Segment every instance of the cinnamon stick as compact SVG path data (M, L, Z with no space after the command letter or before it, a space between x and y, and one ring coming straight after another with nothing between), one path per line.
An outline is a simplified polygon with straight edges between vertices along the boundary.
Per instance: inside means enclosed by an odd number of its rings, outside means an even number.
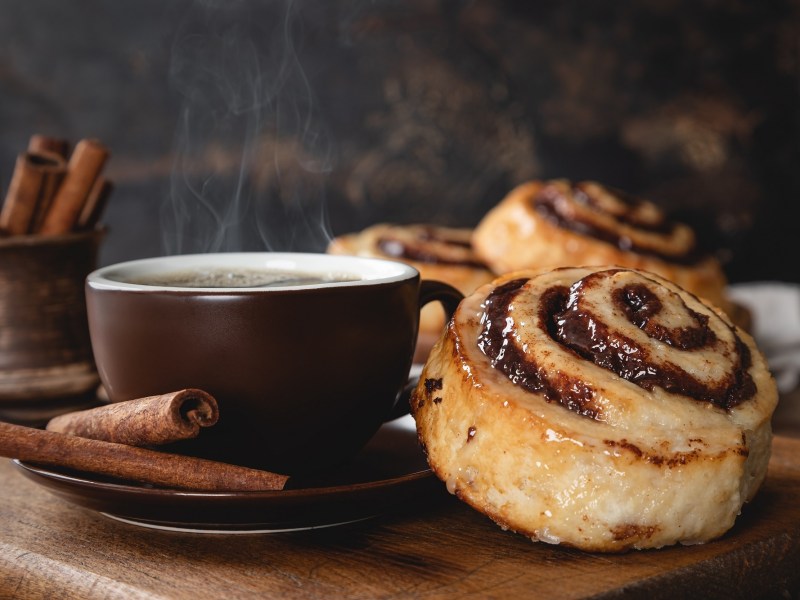
M17 459L27 462L66 468L169 488L215 492L281 490L289 477L284 475L213 461L80 437L71 435L0 422L0 456Z
M66 173L66 163L61 156L53 154L48 155L52 157L58 156L59 166L56 173L46 177L43 183L39 198L33 215L31 221L29 229L30 233L36 232L40 228L44 218L51 206L60 185ZM46 153L42 151L38 154L41 156Z
M217 402L211 395L199 389L185 389L172 393L142 398L60 415L50 420L46 426L47 430L94 439L136 446L160 445L196 437L202 428L214 425L219 417Z
M78 142L70 158L67 168L67 172L47 214L38 232L47 235L60 234L70 231L76 224L87 198L109 155L108 149L97 140L86 139Z
M36 153L26 152L18 156L12 177L0 215L0 228L12 235L22 235L30 232L37 212L48 206L55 194L66 172L66 166L64 160L56 154L42 152Z
M69 151L69 142L65 139L48 136L40 134L35 134L30 137L28 147L28 151L33 153L46 152L55 154L65 159L67 158Z
M113 184L104 178L100 177L93 186L84 205L77 222L78 228L84 230L93 229L99 221L110 195L113 190Z

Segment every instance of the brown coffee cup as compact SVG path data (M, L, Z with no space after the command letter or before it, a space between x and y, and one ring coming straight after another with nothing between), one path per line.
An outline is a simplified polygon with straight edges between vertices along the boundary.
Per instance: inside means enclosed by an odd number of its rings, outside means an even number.
M190 387L203 389L216 397L221 411L218 424L173 450L243 465L292 474L317 470L340 462L353 455L369 440L392 410L408 376L417 336L420 306L437 299L451 314L462 297L457 290L441 282L421 281L416 270L399 262L324 254L226 253L159 257L117 264L98 269L86 278L86 298L92 347L100 376L111 401L116 402ZM265 272L288 280L281 282L264 282Z

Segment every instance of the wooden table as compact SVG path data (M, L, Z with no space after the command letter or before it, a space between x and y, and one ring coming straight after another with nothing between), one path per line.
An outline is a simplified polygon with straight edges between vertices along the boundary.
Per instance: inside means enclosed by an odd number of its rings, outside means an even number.
M800 439L778 437L775 441L768 479L755 502L747 507L732 531L722 539L705 545L612 555L592 554L534 543L521 536L500 530L495 524L445 493L432 496L422 512L387 516L353 525L293 533L236 535L214 535L157 531L121 523L63 501L19 474L10 461L0 460L0 598L108 599L113 598L401 598L547 598L624 597L671 598L792 597L800 592Z

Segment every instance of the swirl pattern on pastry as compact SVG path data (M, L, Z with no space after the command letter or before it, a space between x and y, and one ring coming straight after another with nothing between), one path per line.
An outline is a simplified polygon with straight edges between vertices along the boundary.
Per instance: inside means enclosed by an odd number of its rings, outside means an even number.
M667 261L685 264L690 264L698 260L695 235L692 229L684 224L668 220L660 209L654 204L617 190L612 190L593 182L581 182L572 184L566 181L556 181L545 184L531 200L532 207L550 221L563 228L587 235L614 245L620 249L657 257Z
M473 243L476 254L498 274L523 269L556 268L566 266L615 265L654 272L728 311L732 309L723 292L727 282L718 261L699 252L694 231L687 225L669 220L655 204L606 187L594 182L573 183L566 180L528 182L511 191L504 200L488 213L475 229Z
M775 384L753 339L733 325L726 316L659 275L620 268L564 268L545 273L513 272L481 288L464 300L429 357L412 400L412 411L431 466L454 493L504 526L539 540L593 550L610 551L709 541L730 529L744 502L754 495L765 476L771 439L770 418L777 400Z
M417 263L447 265L487 270L487 266L476 258L470 244L471 231L467 229L446 228L427 225L414 225L412 226L387 226L376 238L376 246L384 256Z

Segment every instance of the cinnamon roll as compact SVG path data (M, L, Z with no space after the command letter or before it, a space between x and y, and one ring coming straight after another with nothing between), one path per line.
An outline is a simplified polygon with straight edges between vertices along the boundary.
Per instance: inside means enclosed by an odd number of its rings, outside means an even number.
M603 268L565 268L543 273L520 271L499 278L464 299L428 358L410 404L431 467L453 493L501 525L537 540L595 551L617 551L706 542L726 533L745 503L753 497L765 477L772 436L770 420L777 401L776 385L750 335L737 328L723 313L658 275L629 269Z
M328 248L328 253L354 255L397 260L411 265L419 271L422 279L431 279L448 283L466 295L494 278L494 274L475 256L470 244L472 230L421 224L406 225L376 224L358 233L343 235L333 239ZM445 312L437 302L422 307L417 350L415 362L423 362L433 344L440 335L445 323Z
M654 272L676 283L687 290L708 300L731 315L735 310L724 294L727 282L719 262L715 258L698 254L695 233L688 225L669 221L656 205L593 182L572 183L566 180L528 182L519 186L484 217L475 230L472 242L477 255L498 274L521 269L547 269L568 266L615 265Z

